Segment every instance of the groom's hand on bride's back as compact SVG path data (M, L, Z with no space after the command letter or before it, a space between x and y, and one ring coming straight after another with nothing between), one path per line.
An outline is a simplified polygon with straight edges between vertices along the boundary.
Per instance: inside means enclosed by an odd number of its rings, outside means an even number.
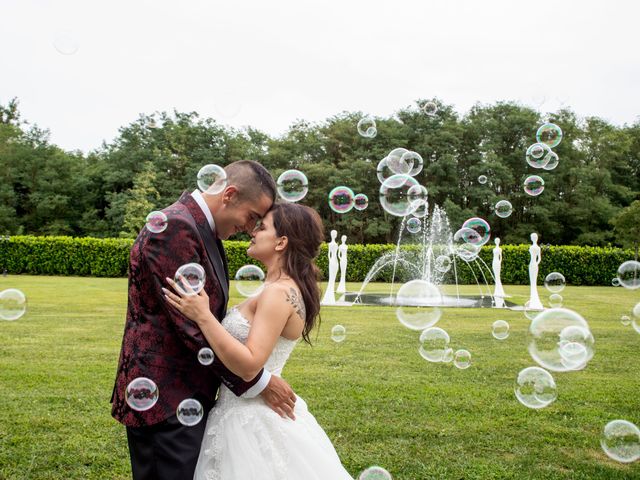
M272 409L282 417L288 417L295 421L294 411L296 396L289 384L278 376L272 375L270 380L266 388L260 394L271 409Z

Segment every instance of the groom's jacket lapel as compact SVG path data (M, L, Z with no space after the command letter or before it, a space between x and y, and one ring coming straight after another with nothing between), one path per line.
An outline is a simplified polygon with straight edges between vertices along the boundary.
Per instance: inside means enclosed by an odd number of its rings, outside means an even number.
M216 274L224 296L223 304L224 313L226 313L226 308L229 298L229 279L226 258L222 242L214 234L201 208L189 193L184 192L178 201L185 205L194 219L206 249L210 261Z

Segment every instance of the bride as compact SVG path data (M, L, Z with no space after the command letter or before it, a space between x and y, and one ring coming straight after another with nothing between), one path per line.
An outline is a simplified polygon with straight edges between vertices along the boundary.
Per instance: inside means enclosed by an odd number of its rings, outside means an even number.
M230 310L221 323L210 313L208 299L203 289L196 295L184 295L169 278L169 283L180 295L166 291L166 300L187 317L196 322L219 359L234 373L247 380L252 379L264 367L278 376L300 337L309 343L309 336L320 310L320 292L316 282L318 270L314 263L323 237L322 223L317 213L309 207L287 203L276 204L252 232L248 255L264 264L268 272L262 292ZM255 479L268 480L331 479L353 479L343 467L331 442L308 409L303 399L297 397L294 410L295 420L280 417L259 397L247 399L236 396L223 385L216 405L209 415L194 478L206 480L236 480Z

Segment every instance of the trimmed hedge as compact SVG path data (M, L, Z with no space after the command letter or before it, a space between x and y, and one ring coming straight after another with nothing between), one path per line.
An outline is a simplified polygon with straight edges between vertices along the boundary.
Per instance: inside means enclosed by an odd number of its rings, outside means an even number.
M14 236L9 238L0 237L0 270L13 274L113 277L126 277L129 253L133 239L108 239L41 236ZM549 272L560 271L570 285L610 285L619 265L625 261L633 258L633 251L614 248L567 246L542 247L541 261L538 278L540 283ZM361 282L379 257L395 250L395 245L350 245L348 249L348 281ZM502 245L503 255L501 277L503 284L528 284L529 245ZM232 276L243 264L257 263L246 255L248 242L224 241ZM458 283L475 283L475 279L469 267L462 262L457 262ZM493 283L490 273L493 245L483 247L480 256L488 267L483 270L489 284ZM317 264L326 279L328 269L327 245L323 243ZM373 280L390 282L392 273L392 268L385 268ZM403 272L401 268L397 272L397 281L403 281ZM451 282L454 275L450 274L445 281ZM482 279L477 266L473 271ZM417 248L407 247L411 251Z

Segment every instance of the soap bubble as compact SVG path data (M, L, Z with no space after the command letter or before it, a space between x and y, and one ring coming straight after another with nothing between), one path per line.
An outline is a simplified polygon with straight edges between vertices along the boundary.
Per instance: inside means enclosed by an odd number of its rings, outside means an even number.
M548 160L546 164L542 167L545 170L549 171L554 169L558 166L559 162L559 158L557 154L552 151L547 154Z
M328 199L330 208L335 212L341 214L349 212L354 207L355 201L355 194L349 187L343 186L337 186L329 194Z
M535 175L531 175L526 178L524 182L524 190L528 195L533 196L538 196L543 192L545 183L543 179L539 176Z
M438 111L438 107L436 103L432 101L426 101L428 102L424 102L420 109L426 114L430 116L434 116L437 112Z
M423 169L424 163L422 156L416 152L409 151L402 155L401 160L406 163L413 165L409 173L410 176L415 176L420 173Z
M422 204L427 201L428 197L428 191L425 186L419 185L414 185L410 187L407 193L409 201L413 207L417 207L417 206Z
M544 284L548 291L554 293L558 293L562 291L565 287L566 283L565 278L561 273L557 272L551 272L545 277Z
M629 326L631 323L631 318L627 315L622 315L620 319L622 325L625 326Z
M139 411L146 411L153 407L157 402L159 395L159 391L157 385L150 379L143 377L138 377L128 384L125 395L127 404L134 410Z
M552 159L548 155L551 151L549 147L542 143L534 143L527 148L526 155L526 160L529 165L534 168L542 168Z
M474 230L478 234L471 236L465 236L465 240L467 243L471 243L478 246L481 246L487 243L490 238L490 227L489 223L485 220L476 216L465 221L462 226L462 229L470 229Z
M212 364L215 358L215 357L214 353L212 349L207 347L204 347L199 350L197 357L200 364L207 366Z
M221 192L227 187L227 175L225 170L220 166L213 164L209 164L202 167L197 174L197 183L199 188L203 193L213 195Z
M571 310L563 308L553 308L538 313L529 326L529 352L534 360L541 366L549 370L560 372L582 369L594 355L594 339L590 331L588 323L582 316Z
M501 218L507 218L512 214L513 210L512 204L507 200L501 200L496 203L495 208L495 214Z
M478 242L480 241L480 236L476 231L469 228L461 228L454 234L453 241L453 253L463 260L469 262L477 259L481 247ZM475 242L468 242L467 239L475 240Z
M632 320L632 326L636 332L640 333L640 302L636 304L632 310L633 319Z
M385 157L378 163L376 171L377 177L380 183L384 183L388 178L394 175L394 173L389 166L388 161L388 157Z
M168 221L167 217L165 213L161 211L151 211L147 216L145 221L146 223L145 225L148 230L153 233L160 233L164 231L168 225Z
M634 306L632 310L632 314L636 319L640 320L640 302Z
M382 208L388 213L395 216L403 217L413 212L418 206L416 201L411 201L409 197L409 190L416 185L419 186L416 179L408 175L403 175L397 174L388 178L381 186L379 192L379 198Z
M440 291L437 286L425 280L417 279L403 284L399 289L396 296L396 304L400 306L396 310L396 315L401 324L410 329L415 330L423 330L436 324L441 317L443 311L437 306L442 304L442 296Z
M503 320L496 320L492 325L492 333L493 337L499 340L506 339L509 335L509 330L510 328L509 323Z
M554 293L549 296L549 303L550 307L555 308L557 308L562 307L563 303L563 298L560 294L556 293Z
M362 137L369 138L374 138L377 133L376 123L374 119L370 117L364 117L358 121L357 128L358 132Z
M346 336L346 330L344 326L340 325L336 325L332 327L331 332L331 338L334 342L339 343L345 340Z
M406 223L406 227L408 232L415 234L420 232L422 228L422 226L421 222L419 218L411 217L413 218L408 219Z
M53 41L53 46L60 54L69 56L74 54L79 50L79 45L76 39L69 34L59 34Z
M22 317L26 312L27 306L26 297L21 290L10 288L12 289L7 289L0 292L0 320L14 321Z
M477 180L478 180L478 183L483 185L487 183L487 177L484 175L480 175Z
M206 277L204 269L202 266L196 263L189 263L179 267L174 276L174 280L178 291L183 294L190 295L197 295L204 286ZM184 277L184 282L181 277ZM192 290L191 292L188 287Z
M428 201L426 200L418 200L414 202L413 201L413 206L417 208L412 212L412 216L419 218L423 218L427 216L428 214Z
M525 315L529 320L533 320L542 310L543 309L537 308L535 309L531 308L530 301L526 301L524 305L524 313Z
M410 150L400 147L394 149L388 154L387 159L387 164L394 174L409 174L413 167L413 159L410 157L404 157Z
M442 362L443 360L450 341L450 337L446 331L438 327L431 327L424 330L421 334L419 339L420 343L419 352L424 359L431 362Z
M444 363L450 363L453 361L454 357L454 353L452 348L447 348L444 353L442 361Z
M633 290L640 288L640 262L632 260L622 263L619 267L617 273L618 273L617 277L623 287Z
M618 277L614 277L611 282L612 286L617 287L621 286L620 279Z
M202 419L204 415L204 410L202 404L196 399L189 398L182 401L178 406L176 412L177 418L182 425L189 426L193 426L199 423Z
M441 273L445 273L449 271L451 267L451 260L449 256L445 255L441 255L436 258L435 263L435 267L437 271Z
M605 453L614 460L624 463L630 463L640 459L640 429L634 424L625 420L615 420L608 423L604 428L600 443Z
M456 368L461 369L465 369L470 367L471 363L471 356L470 352L464 349L460 349L455 352L453 361Z
M368 202L368 197L365 193L360 193L354 196L354 208L359 211L365 210L368 206L369 200Z
M235 278L237 291L244 297L253 297L261 293L264 286L265 275L261 268L255 265L243 265L236 273Z
M308 180L305 174L297 170L292 169L284 172L278 177L277 184L277 190L280 197L284 200L290 202L296 202L302 200L306 195L308 191Z
M392 480L392 476L388 471L381 467L377 466L373 466L366 469L359 474L358 480Z
M557 391L555 381L550 373L543 369L538 367L528 367L519 372L516 380L515 391L516 398L525 406L529 408L536 409L544 408L557 399Z
M536 133L536 140L541 143L551 148L555 148L561 141L563 136L563 133L561 129L558 125L551 123L546 123L539 127Z

